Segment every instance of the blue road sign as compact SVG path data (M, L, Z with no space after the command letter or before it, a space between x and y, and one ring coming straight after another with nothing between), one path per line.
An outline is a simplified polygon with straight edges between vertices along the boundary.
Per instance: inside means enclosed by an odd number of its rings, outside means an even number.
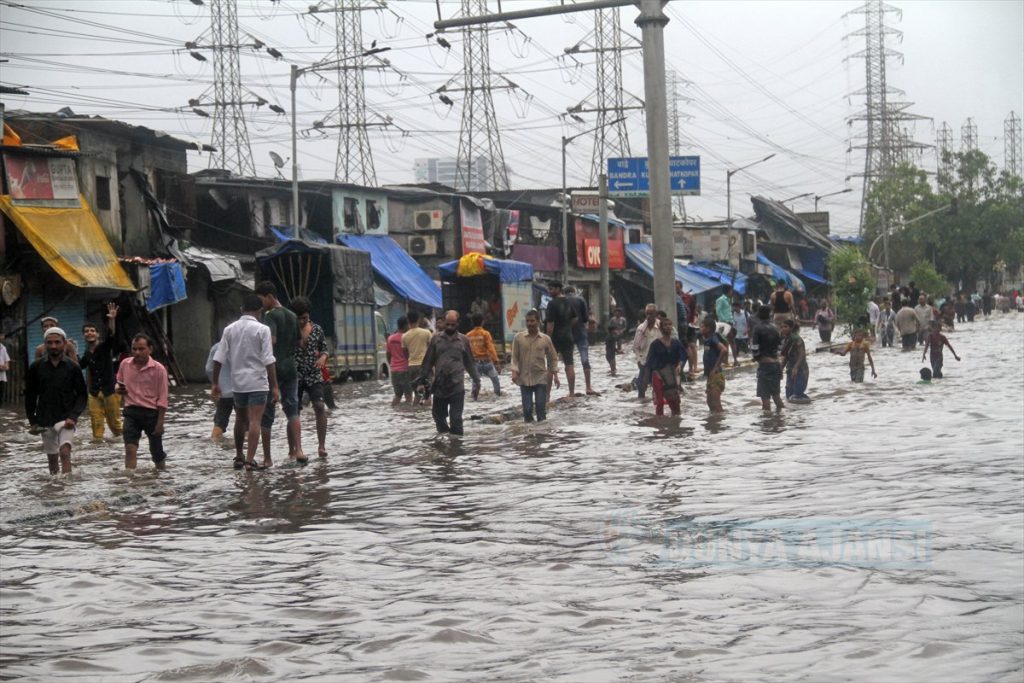
M610 196L627 197L647 196L650 191L648 169L648 159L644 157L631 157L629 158L610 158L607 162L608 190ZM700 195L700 156L672 156L670 160L670 192L674 195Z

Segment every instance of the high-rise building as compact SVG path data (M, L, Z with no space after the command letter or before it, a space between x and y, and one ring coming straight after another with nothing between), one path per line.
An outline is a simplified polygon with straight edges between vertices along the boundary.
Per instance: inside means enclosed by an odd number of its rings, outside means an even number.
M426 183L430 182L439 183L450 187L457 188L458 170L458 160L454 158L419 158L414 160L414 175L416 183ZM483 192L496 189L488 186L491 175L491 168L490 157L481 156L473 159L471 163L471 175L469 184L466 190L470 192Z

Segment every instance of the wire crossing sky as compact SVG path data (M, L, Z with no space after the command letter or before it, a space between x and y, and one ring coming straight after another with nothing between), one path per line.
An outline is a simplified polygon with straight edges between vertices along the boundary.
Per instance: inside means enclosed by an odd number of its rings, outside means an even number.
M791 203L797 211L813 211L813 198L850 187L855 191L821 200L819 209L831 211L833 233L856 234L861 184L853 175L864 170L863 121L851 120L863 108L864 66L853 54L864 49L863 39L843 37L864 27L845 15L860 2L734 2L669 2L666 32L667 67L680 74L681 152L702 157L702 196L686 198L687 216L702 221L725 217L725 173L774 152L772 160L732 177L735 214L749 214L748 193L782 199L812 193ZM79 114L100 115L155 128L183 138L210 142L212 125L188 104L213 87L212 63L197 59L186 45L208 39L209 9L186 0L0 0L0 83L29 90L30 96L4 96L8 110L55 111L67 105ZM958 132L968 117L977 125L977 147L1003 167L1004 121L1011 111L1024 112L1024 3L1019 0L923 1L889 3L902 10L903 41L892 46L905 56L888 64L887 82L904 91L915 112L931 119L912 124L913 139L932 144L943 121ZM412 183L414 158L457 156L463 95L436 91L462 71L463 49L461 32L434 33L434 0L393 0L383 9L362 12L363 47L390 47L374 57L386 67L365 72L366 107L394 124L368 131L379 184ZM592 12L523 21L490 34L490 62L494 81L515 84L494 93L495 112L512 189L560 187L560 139L594 126L594 115L573 118L565 113L596 89L594 55L564 53L595 29ZM310 11L312 0L238 0L241 78L246 92L268 104L246 108L246 123L258 175L277 176L269 152L290 156L289 65L308 66L329 57L335 46L334 17ZM299 160L302 178L332 178L335 170L338 130L313 126L337 114L339 83L329 70L302 78L298 94ZM590 185L592 141L582 137L571 146L567 173L570 188ZM622 54L623 89L643 98L642 59L637 51ZM644 114L637 110L625 121L633 155L645 155ZM635 8L622 8L622 31L636 38ZM916 159L921 168L934 172L938 163L933 149ZM549 4L531 0L503 0L503 10ZM443 17L458 16L462 1L442 1ZM189 160L193 171L208 167L208 157L195 154Z

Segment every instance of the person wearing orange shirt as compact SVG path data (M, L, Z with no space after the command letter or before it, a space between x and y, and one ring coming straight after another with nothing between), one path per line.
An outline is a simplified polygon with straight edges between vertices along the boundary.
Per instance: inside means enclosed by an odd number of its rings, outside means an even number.
M478 313L471 316L473 327L466 335L469 340L471 349L480 377L486 376L490 378L493 385L495 395L501 396L501 392L499 376L500 372L500 364L493 341L492 335L483 326L484 316ZM479 393L479 386L475 386L472 392L473 399L477 400Z

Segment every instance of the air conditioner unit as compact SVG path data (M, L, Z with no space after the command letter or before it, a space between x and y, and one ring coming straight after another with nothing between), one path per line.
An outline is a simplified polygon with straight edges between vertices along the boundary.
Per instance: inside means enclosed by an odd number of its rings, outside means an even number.
M430 235L416 236L408 237L408 250L411 255L416 256L421 256L436 255L438 252L438 241L436 236Z
M415 230L420 231L441 231L443 224L443 212L439 210L414 211L414 222Z

